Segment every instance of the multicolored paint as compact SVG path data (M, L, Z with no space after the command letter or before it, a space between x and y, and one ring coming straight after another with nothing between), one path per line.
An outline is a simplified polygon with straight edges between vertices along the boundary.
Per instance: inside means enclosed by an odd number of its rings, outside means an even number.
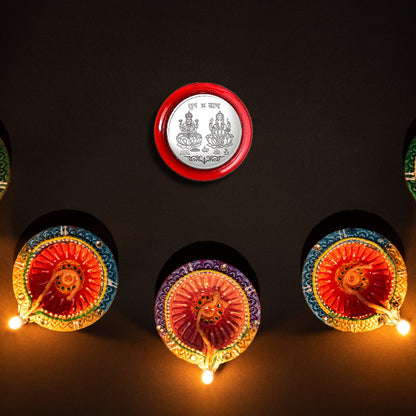
M1 139L0 140L0 199L1 199L6 191L10 178L10 165L9 156L5 145Z
M358 228L339 230L326 236L315 245L308 255L303 268L302 281L303 292L309 306L315 315L329 326L342 331L361 332L373 330L384 324L396 325L400 318L399 311L407 291L407 273L404 261L396 247L389 241L378 233L363 229Z
M405 162L405 179L409 190L414 198L416 199L416 178L415 174L416 170L416 136L412 141L407 151Z
M16 259L13 271L13 286L19 309L19 316L26 322L34 322L46 328L58 331L72 331L81 329L97 321L109 308L115 296L118 284L118 275L115 260L110 250L97 236L82 228L70 226L61 226L47 229L31 238L21 250Z
M233 266L217 260L196 260L182 266L170 274L162 285L157 296L155 306L155 319L158 332L167 347L178 357L193 364L197 364L202 370L210 370L215 371L221 363L232 360L245 351L256 335L260 322L260 305L256 290L246 276Z

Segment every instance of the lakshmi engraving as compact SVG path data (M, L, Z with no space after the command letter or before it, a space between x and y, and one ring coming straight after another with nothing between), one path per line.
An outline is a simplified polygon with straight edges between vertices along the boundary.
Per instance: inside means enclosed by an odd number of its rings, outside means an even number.
M188 111L185 115L185 123L181 118L179 121L179 127L181 131L176 137L176 140L179 147L193 151L199 151L199 147L202 141L202 135L197 132L199 126L199 122L197 119L193 120L193 116L191 112Z

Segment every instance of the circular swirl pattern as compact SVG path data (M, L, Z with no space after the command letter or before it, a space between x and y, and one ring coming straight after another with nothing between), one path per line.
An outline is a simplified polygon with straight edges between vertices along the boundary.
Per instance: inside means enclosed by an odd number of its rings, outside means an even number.
M364 319L376 313L375 309L368 304L379 304L387 308L394 289L396 280L394 264L381 249L361 241L350 242L346 240L330 248L322 257L316 267L315 278L316 291L321 301L336 316L345 318Z
M182 344L205 353L207 352L207 344L211 344L212 348L219 350L228 347L241 337L246 327L248 316L245 295L241 288L229 277L220 273L212 271L203 271L189 274L172 288L167 304L167 326L169 331L176 334L177 338Z
M59 316L64 318L76 316L86 312L98 299L104 282L105 272L96 253L92 249L81 242L75 240L70 242L61 241L50 244L40 250L30 264L25 281L28 294L31 298L36 300L42 297L40 310L48 315Z

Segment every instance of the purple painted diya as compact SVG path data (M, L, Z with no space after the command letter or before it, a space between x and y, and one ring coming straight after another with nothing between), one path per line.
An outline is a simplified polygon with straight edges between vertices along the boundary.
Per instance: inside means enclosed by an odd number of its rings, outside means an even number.
M155 310L155 320L159 334L166 345L175 355L184 360L197 365L204 371L204 376L212 381L212 375L221 363L232 360L245 351L255 336L260 322L260 304L256 291L246 276L233 266L217 260L197 260L182 266L169 275L161 287L156 299Z

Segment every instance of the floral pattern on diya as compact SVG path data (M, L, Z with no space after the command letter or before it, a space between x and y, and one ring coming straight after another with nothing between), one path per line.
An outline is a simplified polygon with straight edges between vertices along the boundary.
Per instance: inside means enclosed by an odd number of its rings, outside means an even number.
M260 321L260 306L256 291L247 278L235 268L219 261L213 260L197 260L179 268L168 277L162 286L156 299L155 316L158 332L169 349L180 358L197 365L202 369L215 371L221 363L231 360L243 352L252 341L257 331Z
M407 288L407 274L405 264L398 250L386 239L377 233L362 229L345 229L330 234L317 243L308 255L303 270L303 291L308 304L314 313L327 324L337 329L344 331L361 332L375 329L383 324L396 325L400 318L399 309L403 302Z
M104 279L104 271L96 254L88 247L77 241L57 241L41 250L32 261L27 272L26 288L32 299L39 303L40 310L45 313L65 317L72 317L86 312L92 304L97 302Z
M346 241L328 250L317 266L315 280L316 290L322 302L335 314L341 317L359 319L364 319L374 314L376 310L370 304L379 304L385 308L387 308L395 286L395 270L394 265L383 252L362 242L350 242Z
M70 331L80 329L91 324L100 318L108 309L115 295L117 286L117 270L113 256L107 246L93 234L78 227L63 226L49 229L36 235L22 248L14 265L13 277L15 294L19 305L19 314L25 322L35 322L49 329L60 331Z

